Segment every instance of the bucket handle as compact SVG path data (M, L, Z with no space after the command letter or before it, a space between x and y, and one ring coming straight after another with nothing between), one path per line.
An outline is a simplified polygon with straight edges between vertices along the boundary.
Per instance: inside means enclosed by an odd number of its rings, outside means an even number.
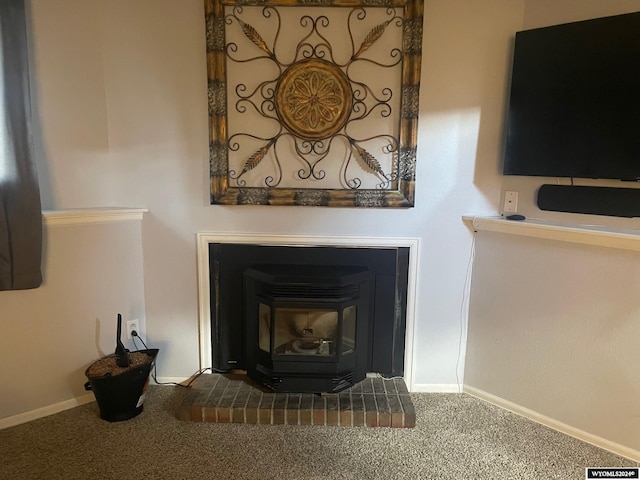
M89 381L87 381L84 385L84 389L87 391L92 391L91 385Z

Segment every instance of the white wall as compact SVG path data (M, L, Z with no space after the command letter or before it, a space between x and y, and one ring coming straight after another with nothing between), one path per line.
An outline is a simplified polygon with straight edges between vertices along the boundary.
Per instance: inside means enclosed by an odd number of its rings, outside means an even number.
M640 336L640 253L487 232L478 232L470 304L465 384L605 440L636 450L636 456L640 459L640 414L640 381L638 340Z
M522 3L510 1L427 1L425 2L422 62L419 154L417 189L418 197L411 221L415 223L415 235L422 238L419 277L416 352L416 384L449 384L462 382L464 361L464 341L466 322L463 312L465 277L471 250L471 239L459 216L469 212L493 213L498 209L499 176L496 161L499 156L511 36L521 25ZM402 221L394 223L401 232L409 227Z
M292 207L208 206L208 143L206 97L205 42L202 0L31 0L33 32L35 91L40 121L39 165L45 208L71 208L101 205L129 205L149 208L143 224L144 273L148 344L160 348L157 373L164 377L186 377L198 368L195 234L199 231L244 233L421 237L419 273L415 371L417 384L453 385L461 381L464 347L460 342L465 326L460 315L472 234L461 224L461 214L472 212L488 213L498 211L500 180L496 163L499 156L511 35L522 25L523 1L506 0L426 0L416 198L416 208L405 210L366 210Z
M525 4L523 29L529 29L607 16L640 11L640 0L526 0Z
M115 223L59 225L46 224L43 269L44 281L40 289L0 292L0 376L2 387L0 398L0 427L15 423L10 418L35 410L49 408L48 413L74 405L68 401L88 395L83 386L87 380L84 374L85 369L98 358L114 352L116 344L117 313L122 313L124 320L137 318L144 325L145 315L142 268L141 220L129 220ZM133 350L135 346L123 338L126 348Z

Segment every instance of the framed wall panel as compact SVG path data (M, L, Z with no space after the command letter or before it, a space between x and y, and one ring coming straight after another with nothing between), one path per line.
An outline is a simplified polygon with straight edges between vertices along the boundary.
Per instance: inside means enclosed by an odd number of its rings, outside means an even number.
M422 0L327 1L285 0L253 1L229 0L205 0L210 140L211 203L229 205L298 205L356 207L412 207L414 203L422 32Z

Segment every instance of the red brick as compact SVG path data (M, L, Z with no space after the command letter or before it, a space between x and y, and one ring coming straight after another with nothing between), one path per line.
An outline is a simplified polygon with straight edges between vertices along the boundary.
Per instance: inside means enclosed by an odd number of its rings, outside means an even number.
M232 422L235 423L245 423L245 409L243 408L232 408Z
M327 410L326 415L326 425L331 426L338 426L339 424L339 412L336 410Z
M325 410L315 409L313 410L312 423L314 425L319 425L323 426L326 425L325 412L326 414Z
M217 422L220 423L231 423L231 409L229 408L218 407L217 410L218 415L217 416Z
M299 424L302 425L311 425L312 423L312 410L310 409L302 409L300 411Z
M404 427L404 414L401 412L393 412L391 415L391 427L397 428L401 428Z
M261 424L271 424L272 422L272 410L270 409L259 409L258 412L258 422Z
M258 423L258 410L255 408L247 408L245 411L246 419L246 423L249 424L254 424Z
M367 411L365 414L365 425L368 427L377 427L378 425L378 414L377 412Z
M291 425L299 425L299 410L287 409L286 412L286 424Z
M206 422L217 422L217 409L216 407L212 407L204 406L206 407L202 407L202 411L203 421Z
M365 413L362 411L353 411L353 426L366 426L365 421Z
M340 425L343 426L352 426L352 414L351 410L343 410L345 411L340 411Z
M391 427L391 414L387 412L379 412L378 415L378 426L381 427Z
M185 397L178 409L177 415L181 420L197 422L283 424L384 427L411 428L415 426L416 420L415 408L408 393L404 381L396 379L392 385L387 381L382 382L385 393L381 393L380 381L374 382L369 379L340 394L325 394L321 395L286 393L275 394L256 386L243 375L226 375L214 374L205 379L194 381L191 391ZM375 384L377 394L372 393ZM353 393L362 391L371 393Z
M272 411L272 424L284 424L285 422L285 410L283 409L275 409L275 407Z

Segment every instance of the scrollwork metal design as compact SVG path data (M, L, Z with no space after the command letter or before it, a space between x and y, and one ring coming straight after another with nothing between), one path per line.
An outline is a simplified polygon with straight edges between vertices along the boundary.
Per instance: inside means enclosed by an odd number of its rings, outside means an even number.
M220 0L205 0L207 12L207 44L209 55L209 108L212 137L211 160L213 202L226 194L224 203L251 204L275 203L307 205L412 206L415 175L415 143L407 144L408 128L403 116L410 115L409 128L416 128L418 80L406 81L420 67L419 54L412 53L408 64L403 51L408 45L414 52L421 38L422 0L383 0L369 1L350 9L344 27L350 55L335 52L332 19L322 11L314 15L309 7L298 18L300 36L293 46L283 44L283 18L280 9L290 5L288 1L263 2ZM218 106L224 99L233 110L236 118L250 112L265 121L274 123L273 131L266 135L244 131L249 126L237 121L229 139L223 142L229 128L225 108ZM265 72L258 83L237 81L235 85L229 85L220 55L228 62L253 66L256 72ZM401 88L376 85L376 70L398 69ZM340 162L338 182L342 189L314 187L336 169L323 166ZM398 131L375 134L376 120L398 117ZM240 33L241 37L220 45L220 32L213 27L222 23ZM382 40L389 29L399 29L402 34L401 46L385 44ZM229 168L229 158L220 159L223 143L228 152L247 152ZM376 16L374 24L366 25L369 9L383 7L385 14ZM284 176L297 179L299 185L294 188L281 186ZM311 2L315 6L340 4L340 0L318 1ZM247 13L260 10L262 20L254 22ZM288 190L287 196L269 193L277 189ZM386 51L386 60L380 58L380 50ZM302 0L293 0L299 7L306 3ZM348 191L361 192L353 196L347 195ZM363 76L364 65L371 72ZM226 193L237 190L232 198ZM262 30L266 23L271 29ZM377 48L376 56L369 54ZM226 179L220 176L226 170Z

